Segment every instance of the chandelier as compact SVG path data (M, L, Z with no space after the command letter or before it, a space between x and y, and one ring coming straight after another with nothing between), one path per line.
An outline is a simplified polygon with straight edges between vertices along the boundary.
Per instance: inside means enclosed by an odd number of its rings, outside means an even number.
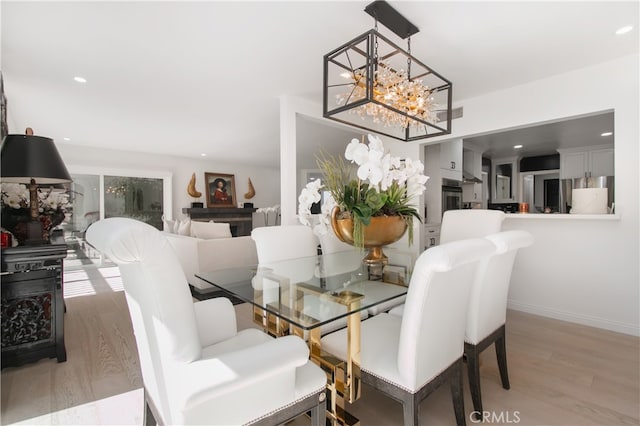
M417 140L451 133L451 117L452 83L411 55L410 36L420 31L384 1L374 1L364 10L376 19L374 28L324 56L323 116L346 124L404 141ZM378 21L400 37L407 40L407 51L402 49L378 32L377 27Z

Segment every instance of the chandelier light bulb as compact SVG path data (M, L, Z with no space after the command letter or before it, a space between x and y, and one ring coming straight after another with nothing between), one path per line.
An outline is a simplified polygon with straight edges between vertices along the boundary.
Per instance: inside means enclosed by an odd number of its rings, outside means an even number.
M433 101L431 89L423 84L421 80L409 80L406 72L403 68L396 72L388 63L379 62L374 73L373 96L375 100L400 111L409 116L434 123L439 121L435 112L438 107ZM398 126L405 128L410 126L417 127L423 126L419 121L413 120L377 104L366 104L349 111L358 115L363 119L367 116L371 116L375 123L381 123L386 127ZM354 70L353 75L355 83L342 94L336 96L338 106L344 105L348 102L357 101L366 97L366 88L363 82L367 81L366 70Z

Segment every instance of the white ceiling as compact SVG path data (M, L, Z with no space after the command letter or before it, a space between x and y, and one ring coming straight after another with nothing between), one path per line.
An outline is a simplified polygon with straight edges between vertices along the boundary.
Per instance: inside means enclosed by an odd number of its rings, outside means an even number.
M8 103L10 133L22 133L27 126L61 144L67 136L72 144L196 157L205 152L210 159L276 167L279 163L279 95L294 95L322 102L322 55L373 27L373 20L362 10L370 1L282 2L81 2L22 2L5 0L0 3L2 23L2 69ZM421 29L412 39L412 54L453 82L455 101L638 52L638 1L618 2L508 2L396 1L391 4ZM615 29L632 24L635 30L624 36L615 36ZM598 82L593 91L606 90L606 82ZM75 83L73 76L86 77L87 84ZM380 31L402 44L382 26Z

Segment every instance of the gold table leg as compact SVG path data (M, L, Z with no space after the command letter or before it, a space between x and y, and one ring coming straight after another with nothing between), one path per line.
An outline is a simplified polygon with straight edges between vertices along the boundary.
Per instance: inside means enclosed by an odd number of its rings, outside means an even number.
M321 349L321 336L319 327L310 330L308 343L310 348L310 358L321 367L327 376L327 424L334 426L359 426L361 421L346 411L346 403L352 403L359 399L361 394L360 355L361 351L360 336L361 315L359 309L361 299L348 301L348 307L350 311L357 311L347 317L347 361L341 360ZM302 330L293 327L293 334L303 336Z

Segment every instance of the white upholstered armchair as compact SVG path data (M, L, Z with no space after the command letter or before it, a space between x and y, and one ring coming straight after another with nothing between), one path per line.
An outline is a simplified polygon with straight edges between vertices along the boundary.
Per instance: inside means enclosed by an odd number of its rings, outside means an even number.
M154 228L141 222L125 218L110 218L92 224L87 232L87 241L119 265L138 349L145 391L145 423L178 424L234 425L243 424L278 424L311 410L313 426L325 423L325 406L324 397L326 377L320 368L309 361L307 346L302 339L292 336L274 339L256 329L237 331L235 310L227 298L219 298L193 303L184 273L166 238Z

